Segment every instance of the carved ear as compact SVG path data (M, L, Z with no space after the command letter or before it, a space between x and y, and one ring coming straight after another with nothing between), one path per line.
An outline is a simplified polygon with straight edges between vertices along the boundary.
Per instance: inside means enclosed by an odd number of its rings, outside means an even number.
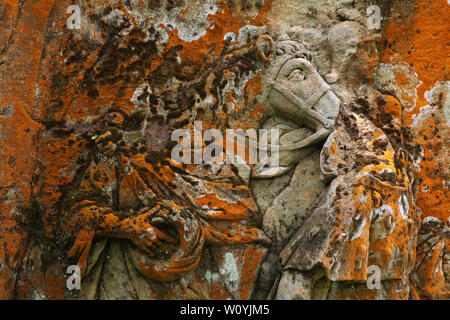
M274 40L268 35L262 35L257 39L256 44L256 48L258 56L262 58L263 60L268 61L272 58L275 52L275 47Z

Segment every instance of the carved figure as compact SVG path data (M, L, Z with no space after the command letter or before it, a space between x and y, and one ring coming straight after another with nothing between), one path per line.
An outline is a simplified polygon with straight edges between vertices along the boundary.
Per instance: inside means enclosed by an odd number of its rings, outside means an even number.
M298 151L323 141L332 132L335 120L339 110L340 101L332 89L317 71L312 54L301 44L295 41L283 41L277 44L275 54L271 67L267 73L267 96L266 100L270 105L268 109L270 115L280 117L299 126L299 128L291 129L284 124L277 124L276 128L289 130L281 134L279 149L279 167L270 167L270 156L262 160L259 164L253 168L252 174L253 178L271 178L282 175L290 170L306 153ZM305 135L306 129L308 133Z
M68 187L61 204L63 218L60 224L60 239L66 239L70 262L83 267L82 298L89 299L131 298L154 299L228 299L248 299L252 294L265 248L269 241L264 232L256 227L260 220L259 211L248 187L228 164L217 166L177 164L170 157L170 131L180 128L191 130L197 106L180 106L174 97L188 93L200 100L196 81L185 84L181 93L172 88L153 96L154 105L149 107L148 102L138 102L139 98L148 96L151 89L145 86L136 91L136 108L130 115L120 109L112 110L94 120L66 130L89 141L77 172L77 177ZM237 73L241 65L236 59L244 59L246 54L254 54L255 45L237 53L233 51L212 69L205 72L200 80L211 79L217 74L222 75L229 69ZM204 122L221 126L220 120L207 118ZM210 104L203 103L204 114L218 116L209 112Z

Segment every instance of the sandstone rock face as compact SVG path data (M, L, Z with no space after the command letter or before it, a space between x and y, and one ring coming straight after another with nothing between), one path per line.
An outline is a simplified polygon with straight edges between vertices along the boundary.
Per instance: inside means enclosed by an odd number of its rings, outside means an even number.
M448 194L448 150L450 109L449 52L448 34L450 7L446 1L418 0L413 2L380 0L371 5L367 1L217 0L200 1L138 0L79 1L75 6L70 0L52 1L4 0L0 2L0 232L0 299L449 299L450 220ZM227 137L228 130L251 132L278 132L268 138L270 149L255 136ZM184 145L181 163L173 155L180 142L179 132L189 132L193 142ZM80 289L68 286L71 267L80 268ZM251 151L258 152L257 161L252 161ZM245 156L236 155L236 150L245 150ZM213 162L204 161L209 153Z

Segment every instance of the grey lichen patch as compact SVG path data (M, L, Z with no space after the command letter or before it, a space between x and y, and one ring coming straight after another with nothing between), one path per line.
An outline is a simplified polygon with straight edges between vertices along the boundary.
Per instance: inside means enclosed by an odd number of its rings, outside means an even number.
M435 86L425 93L425 97L428 103L432 106L436 105L440 106L442 110L447 123L450 124L450 81L445 81L447 82L437 83Z
M218 274L214 272L208 271L205 273L205 277L208 282L218 281L219 279L219 274Z
M13 114L14 110L14 107L9 103L5 106L7 107L0 108L0 117L10 118Z
M211 27L210 22L207 17L217 12L218 8L216 0L198 1L191 1L182 5L171 4L171 1L162 1L151 10L143 10L141 1L131 0L129 5L126 6L126 10L136 19L140 27L145 28L150 21L157 21L166 28L170 30L177 29L179 38L187 42L197 40L206 34L206 29Z
M219 268L219 273L224 277L226 282L233 291L236 290L239 284L239 279L240 277L238 269L234 255L229 252L225 254L224 262L220 269Z
M48 299L45 295L41 295L41 293L36 290L35 290L33 298L33 300L48 300Z

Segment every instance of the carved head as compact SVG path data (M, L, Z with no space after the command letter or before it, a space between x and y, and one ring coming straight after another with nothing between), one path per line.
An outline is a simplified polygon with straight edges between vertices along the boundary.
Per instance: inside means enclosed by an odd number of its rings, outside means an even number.
M266 80L267 90L267 101L275 112L299 124L307 126L315 129L321 124L317 120L312 118L301 109L313 109L331 121L333 121L337 114L339 109L339 100L317 70L312 53L307 50L301 43L294 41L288 40L277 43L273 60L267 74Z

